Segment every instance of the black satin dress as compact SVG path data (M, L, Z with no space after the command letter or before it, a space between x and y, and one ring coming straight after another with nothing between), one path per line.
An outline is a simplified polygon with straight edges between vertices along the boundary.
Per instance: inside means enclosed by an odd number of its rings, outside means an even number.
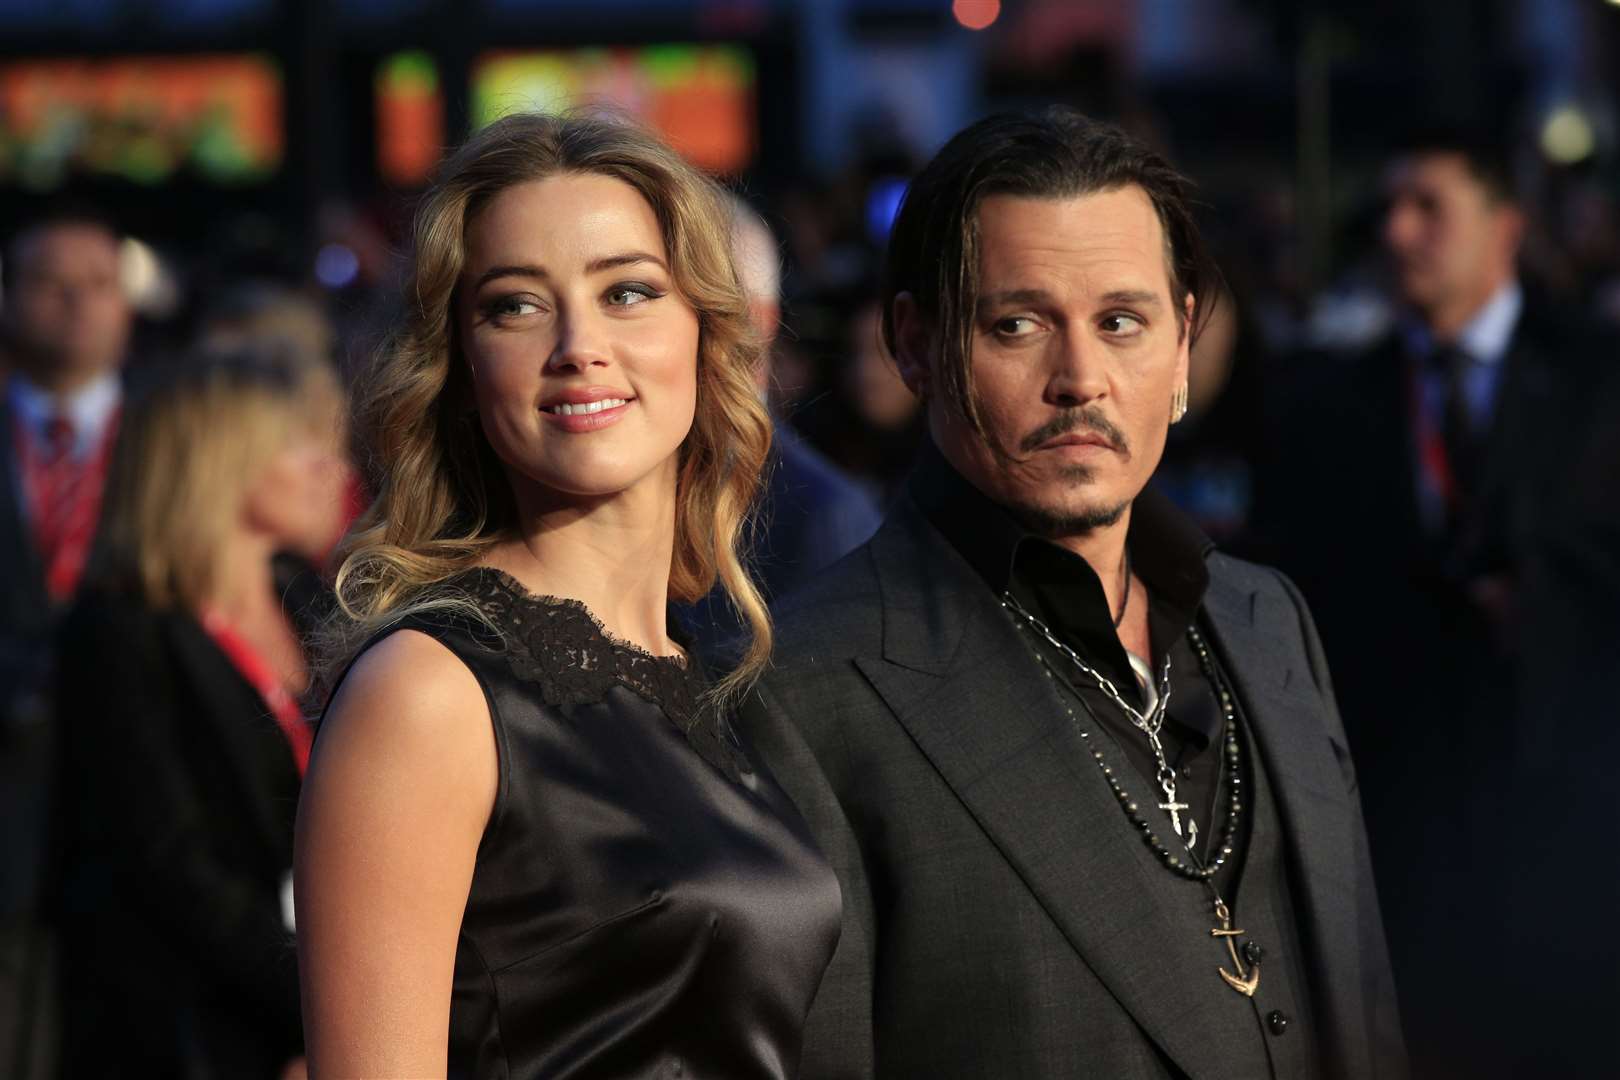
M582 604L532 595L500 571L479 569L453 579L503 632L500 639L465 617L418 616L400 624L432 635L466 663L485 689L497 741L500 771L496 803L480 847L458 942L449 1033L450 1076L548 1079L621 1077L779 1078L796 1076L804 1021L839 934L840 887L787 796L725 726L698 709L701 676L675 659L656 657L606 635Z

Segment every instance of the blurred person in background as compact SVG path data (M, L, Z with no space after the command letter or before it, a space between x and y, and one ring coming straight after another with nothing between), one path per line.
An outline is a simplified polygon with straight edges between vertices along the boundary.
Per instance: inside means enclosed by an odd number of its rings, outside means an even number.
M1589 453L1557 480L1568 492L1568 514L1543 537L1544 549L1523 592L1519 703L1523 720L1512 743L1512 784L1501 798L1511 817L1498 834L1514 857L1498 891L1500 955L1524 956L1558 977L1541 980L1532 994L1518 996L1494 1019L1512 1041L1498 1053L1497 1073L1515 1076L1603 1076L1615 1073L1614 1010L1620 999L1620 942L1608 929L1620 905L1620 870L1600 855L1604 837L1592 835L1613 810L1614 790L1606 766L1620 757L1620 710L1614 706L1614 679L1620 667L1620 423L1602 423ZM1620 416L1620 385L1610 384L1599 415Z
M880 506L889 504L914 464L926 435L926 421L922 408L901 377L882 340L880 329L881 305L876 299L876 283L868 283L849 291L828 295L820 301L838 314L835 336L825 345L832 368L827 392L807 405L795 419L815 446L863 487Z
M336 359L336 336L330 320L319 301L301 290L268 280L250 280L223 288L221 296L206 307L197 336L199 346L214 351L225 351L247 344L277 340L300 355L330 363Z
M1250 536L1255 472L1263 453L1262 390L1270 359L1257 327L1231 291L1221 288L1206 316L1207 320L1190 353L1188 412L1182 423L1173 427L1153 483L1225 551L1244 558L1256 557Z
M804 583L870 537L880 523L879 509L869 495L772 412L772 457L767 466L767 489L756 511L757 524L752 539L751 567L767 603ZM739 198L731 198L733 255L755 327L760 335L764 352L756 375L762 400L770 401L774 375L774 345L780 321L780 256L777 242L765 221ZM722 595L713 593L692 611L689 625L709 660L729 667L745 629Z
M195 337L203 349L219 351L278 342L298 355L327 364L341 364L336 330L321 300L308 292L273 280L251 279L222 289L219 298L205 309ZM277 554L278 581L304 595L326 599L330 594L320 584L333 543L364 510L365 496L360 472L351 466L347 471L342 527L333 535L331 544L318 550L284 551Z
M4 255L4 304L0 316L11 373L0 401L0 1074L26 1079L50 1074L55 1051L52 943L39 922L51 795L50 644L53 628L74 593L90 553L123 392L120 374L134 318L120 278L120 236L108 220L90 209L59 210L26 226L13 238Z
M1534 706L1540 691L1524 682L1526 656L1543 646L1542 635L1522 618L1541 579L1547 538L1579 526L1567 503L1602 414L1595 408L1615 368L1615 336L1580 313L1562 310L1521 280L1518 258L1527 222L1503 152L1470 133L1439 131L1410 140L1388 165L1382 238L1401 314L1390 332L1364 351L1307 358L1281 418L1272 474L1264 483L1263 528L1317 613L1356 760L1411 1047L1420 1075L1497 1075L1514 1069L1503 1049L1518 1025L1480 1023L1501 1005L1495 971L1523 922L1498 903L1497 875L1514 872L1503 843L1514 815L1516 748L1530 728L1563 721Z
M298 817L299 941L310 1063L317 1076L797 1076L804 1018L838 936L839 887L791 802L730 726L730 708L769 660L771 622L738 548L769 452L770 421L757 384L758 340L732 257L732 219L719 188L651 134L604 119L513 114L484 127L444 163L419 208L403 318L358 392L381 493L351 538L338 580L344 616L329 668L337 674ZM739 667L712 683L671 626L672 606L706 596L719 578L751 637Z
M313 736L297 701L311 681L298 616L320 607L278 586L272 561L277 552L322 552L341 526L347 470L342 453L339 393L329 366L273 343L195 357L154 374L126 413L109 479L98 562L60 632L57 707L63 741L60 780L63 825L61 907L67 1074L76 1078L172 1076L268 1079L299 1071L302 1043L290 887L294 812Z

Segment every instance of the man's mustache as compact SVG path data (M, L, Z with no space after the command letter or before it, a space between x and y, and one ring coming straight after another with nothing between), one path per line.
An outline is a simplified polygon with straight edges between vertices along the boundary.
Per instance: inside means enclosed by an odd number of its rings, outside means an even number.
M1019 446L1021 453L1032 453L1050 440L1077 430L1088 430L1104 438L1114 450L1126 457L1131 456L1124 432L1105 417L1100 410L1093 406L1084 406L1062 412L1024 437Z

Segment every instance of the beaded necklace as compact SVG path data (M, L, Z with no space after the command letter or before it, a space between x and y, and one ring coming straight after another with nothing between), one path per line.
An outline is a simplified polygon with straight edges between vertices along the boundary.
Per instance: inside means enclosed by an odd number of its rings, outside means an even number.
M1243 809L1240 742L1238 738L1235 698L1219 671L1206 643L1195 625L1186 631L1202 670L1218 698L1223 716L1224 752L1230 796L1215 857L1206 863L1197 855L1192 838L1185 843L1185 859L1161 838L1107 761L1099 743L1083 725L1061 692L1059 701L1131 825L1136 828L1151 851L1168 870L1185 879L1202 882L1211 894L1214 914L1222 925L1210 930L1211 937L1225 940L1237 973L1218 968L1224 982L1239 993L1252 997L1259 985L1259 964L1252 954L1246 967L1235 942L1245 931L1233 928L1230 911L1211 880L1232 854ZM1148 737L1163 767L1157 732L1163 720L1163 706L1168 697L1169 657L1163 667L1158 703L1146 718L1123 701L1111 682L1085 662L1007 593L1001 602L1023 628L1049 642L1096 683ZM1045 676L1056 684L1061 682L1047 657L1037 648L1033 652ZM1168 804L1159 804L1178 826L1178 811L1187 807L1176 802L1173 787L1167 790ZM1082 706L1090 713L1090 707L1081 699Z

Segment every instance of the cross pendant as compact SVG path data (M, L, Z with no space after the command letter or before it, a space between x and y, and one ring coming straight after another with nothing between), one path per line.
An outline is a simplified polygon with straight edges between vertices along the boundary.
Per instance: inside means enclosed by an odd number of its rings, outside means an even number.
M1179 812L1190 809L1190 805L1177 802L1173 794L1170 794L1166 803L1158 804L1159 809L1167 811L1171 818L1173 829L1179 838L1184 835ZM1188 824L1192 824L1190 817Z

